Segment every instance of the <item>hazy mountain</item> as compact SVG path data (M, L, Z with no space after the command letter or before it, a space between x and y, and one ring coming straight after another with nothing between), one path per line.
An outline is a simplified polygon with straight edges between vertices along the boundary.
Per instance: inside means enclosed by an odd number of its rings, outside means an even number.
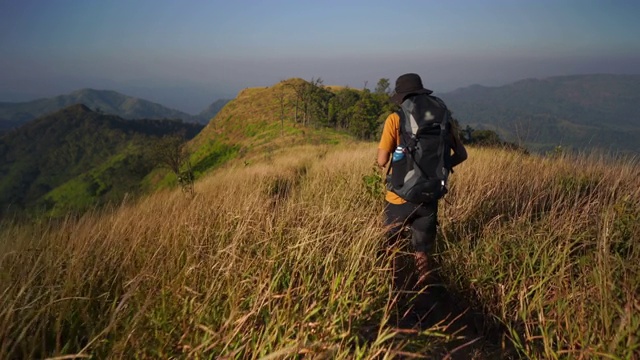
M215 117L218 112L231 100L229 99L219 99L211 104L205 109L197 115L197 118L201 120L199 122L206 124L214 117Z
M41 116L52 113L71 105L82 104L95 111L118 116L125 119L179 119L191 122L200 122L200 118L180 111L168 108L156 103L141 99L124 95L114 91L104 90L83 89L64 95L18 103L0 102L0 129L5 129L15 127Z
M558 145L577 149L588 148L601 148L610 151L623 151L640 152L640 96L640 75L577 75L536 79L526 79L507 85L498 87L472 86L441 95L463 125L469 125L474 128L494 130L507 140L522 143L535 150L545 150Z
M68 197L59 201L79 202L83 205L89 205L98 198L116 200L127 192L134 192L140 185L140 180L154 167L144 153L152 137L179 132L184 132L189 139L201 131L202 125L172 120L126 120L117 116L98 113L83 105L73 105L52 114L42 117L0 136L0 213L41 203L44 198L54 190L72 179L77 179L62 196Z

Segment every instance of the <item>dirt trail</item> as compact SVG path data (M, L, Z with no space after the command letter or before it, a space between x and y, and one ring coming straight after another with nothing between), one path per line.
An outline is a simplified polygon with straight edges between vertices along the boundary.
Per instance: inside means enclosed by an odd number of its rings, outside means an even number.
M398 315L394 320L398 329L405 330L410 334L434 328L456 340L449 341L442 349L437 349L435 353L425 354L427 358L465 359L501 359L516 357L512 349L508 349L505 332L491 318L470 308L465 300L449 291L435 269L426 281L425 285L417 286L412 255L404 252L397 252L394 261L394 287L398 297Z

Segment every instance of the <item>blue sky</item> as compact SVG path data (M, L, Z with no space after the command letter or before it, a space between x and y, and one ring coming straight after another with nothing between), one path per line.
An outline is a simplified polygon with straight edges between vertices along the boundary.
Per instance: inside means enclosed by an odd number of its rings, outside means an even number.
M557 0L513 1L346 1L277 1L59 0L0 0L0 101L21 101L60 94L86 87L117 90L129 95L142 97L195 114L219 97L234 97L241 88L270 85L289 77L322 78L326 84L373 88L380 77L394 80L404 72L419 72L427 86L439 93L474 84L501 85L524 78L591 73L640 73L640 1Z

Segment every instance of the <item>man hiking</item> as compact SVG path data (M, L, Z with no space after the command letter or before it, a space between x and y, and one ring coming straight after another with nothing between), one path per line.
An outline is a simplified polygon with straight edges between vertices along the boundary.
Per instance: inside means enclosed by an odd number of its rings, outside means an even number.
M436 238L438 201L446 192L446 179L452 168L467 159L467 152L459 138L457 129L452 129L450 113L441 99L430 95L432 91L424 88L420 76L412 72L400 76L397 80L391 100L402 108L399 111L391 114L386 119L378 148L377 163L381 168L385 167L393 154L389 168L391 175L387 177L387 187L385 213L385 224L389 229L390 238L397 237L405 226L411 226L411 244L415 253L415 263L418 274L418 284L422 284L428 276L428 253L433 248Z

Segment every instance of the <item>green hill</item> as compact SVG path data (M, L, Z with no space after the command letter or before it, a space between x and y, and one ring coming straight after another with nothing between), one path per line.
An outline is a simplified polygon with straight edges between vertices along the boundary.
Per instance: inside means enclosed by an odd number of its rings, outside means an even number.
M333 144L352 141L357 138L369 140L377 138L380 127L390 108L387 95L339 87L324 86L320 80L307 81L297 78L292 78L268 87L246 88L239 93L236 98L228 102L196 137L188 144L192 152L191 161L197 174L209 169L223 160L240 155L245 161L273 156L276 150L302 144Z
M476 85L440 95L453 111L456 118L474 128L494 130L500 134L505 140L517 142L535 150L547 150L559 145L573 149L599 148L607 151L640 152L640 111L637 106L640 101L640 75L577 75L536 79L526 79L508 85L497 87L487 87Z
M126 120L113 115L105 115L92 111L84 105L74 105L55 113L38 119L5 134L0 139L0 213L18 211L38 205L50 208L66 199L84 205L95 205L102 201L115 200L125 193L139 189L141 179L154 167L144 150L152 138L184 131L188 138L192 137L201 129L200 125L170 120ZM55 189L73 179L76 183L68 184L64 190Z

